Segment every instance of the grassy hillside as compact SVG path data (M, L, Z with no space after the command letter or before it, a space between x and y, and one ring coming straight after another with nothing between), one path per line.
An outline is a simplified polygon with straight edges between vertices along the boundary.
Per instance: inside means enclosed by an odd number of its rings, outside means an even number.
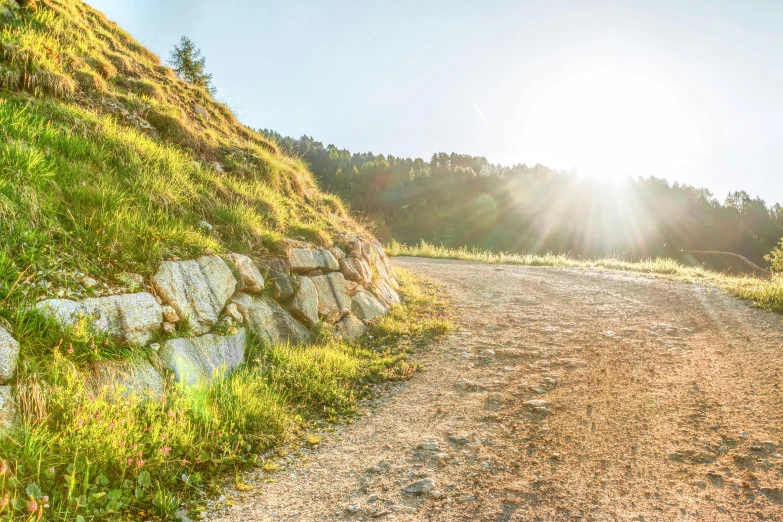
M337 234L361 229L346 213L338 199L320 192L302 161L281 153L275 145L238 122L228 108L212 99L207 92L184 83L155 56L99 12L78 0L32 0L19 7L13 0L0 0L0 298L5 304L32 299L41 290L59 286L66 292L77 291L85 275L110 283L123 284L122 272L149 273L159 259L231 250L261 254L280 250L286 237L299 236L327 246ZM45 279L42 287L21 283Z
M75 298L140 290L137 275L149 276L163 259L191 258L201 253L237 251L258 257L281 252L290 240L308 240L326 247L341 235L367 233L346 213L339 199L320 192L305 165L237 121L228 108L212 99L209 93L182 82L160 60L101 14L79 0L0 0L0 325L9 328L20 345L20 360L12 386L20 423L0 435L0 520L171 520L184 501L219 496L221 472L253 465L275 470L277 456L268 450L280 444L317 444L324 421L334 421L353 411L368 382L409 377L416 368L403 361L408 349L449 328L434 288L401 274L401 290L409 299L369 327L370 336L351 344L331 339L324 326L313 347L269 346L250 336L245 364L235 372L186 389L169 383L159 401L105 391L98 393L86 383L98 368L133 364L135 358L158 362L154 349L122 344L81 324L65 330L29 307L44 295Z

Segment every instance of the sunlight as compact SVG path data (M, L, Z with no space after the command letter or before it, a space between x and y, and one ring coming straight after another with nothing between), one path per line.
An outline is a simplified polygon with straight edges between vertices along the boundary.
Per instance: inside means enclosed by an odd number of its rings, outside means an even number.
M537 162L575 169L580 173L605 179L617 179L624 175L654 175L680 168L686 163L698 140L698 131L687 108L671 84L663 78L604 69L595 69L570 76L564 81L545 91L534 103L527 117L521 140L523 156L535 158Z

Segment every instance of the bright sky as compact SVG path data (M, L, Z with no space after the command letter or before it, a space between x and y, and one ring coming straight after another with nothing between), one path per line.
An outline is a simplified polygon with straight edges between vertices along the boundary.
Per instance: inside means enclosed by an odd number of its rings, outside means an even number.
M164 59L182 34L187 34L204 53L220 98L228 103L244 123L297 137L304 134L355 152L370 152L428 158L437 150L486 156L491 162L541 164L603 177L653 175L709 188L723 201L729 190L742 189L771 203L783 198L783 1L556 1L488 0L306 1L262 2L250 0L87 0Z

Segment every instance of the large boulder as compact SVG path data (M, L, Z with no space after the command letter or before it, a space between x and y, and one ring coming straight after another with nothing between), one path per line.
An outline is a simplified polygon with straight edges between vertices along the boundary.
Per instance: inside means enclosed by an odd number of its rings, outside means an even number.
M367 287L372 282L373 274L369 264L364 259L352 257L348 257L340 260L339 262L341 272L347 280L353 281Z
M194 385L200 382L209 382L219 372L230 371L243 363L246 343L246 333L244 328L239 328L236 334L223 336L208 334L197 337L172 339L163 344L159 352L162 363L174 374L177 381L190 385Z
M19 344L11 335L8 331L0 326L0 384L7 384L13 378L16 371L17 363L19 352Z
M373 265L377 272L379 278L385 281L395 288L397 286L396 277L392 266L385 254L383 257L375 256Z
M336 337L341 338L349 342L353 342L366 332L366 327L362 321L355 316L349 313L343 317L340 321L336 323L334 329Z
M364 258L369 261L371 253L370 245L368 242L358 238L354 238L349 241L347 247L349 256L356 258Z
M389 311L388 305L376 297L370 292L364 291L358 293L352 297L351 306L352 313L364 321L368 321Z
M307 326L312 327L316 325L318 321L318 295L316 287L311 278L302 275L299 279L299 287L288 307L291 314Z
M389 305L396 305L402 303L397 293L386 280L378 278L373 285L373 290L377 296Z
M344 276L338 272L315 276L311 278L316 288L318 296L318 313L320 317L329 322L333 323L341 319L351 309L351 299L346 292Z
M94 364L89 378L89 382L94 391L99 392L104 389L114 393L118 393L125 397L135 395L141 398L152 398L157 399L163 396L164 390L164 378L147 359L139 358L131 360L114 362L105 361Z
M80 301L72 301L64 299L49 299L37 303L36 308L45 314L53 317L65 327L74 327L82 317L87 318L95 329L109 334L118 339L134 344L145 345L159 330L163 321L162 310L153 296L145 292L86 299Z
M175 309L181 320L186 321L192 332L197 335L207 333L217 321L225 305L234 293L237 283L230 268L219 256L211 255L188 261L168 261L161 263L161 267L152 279L152 283L161 298Z
M290 269L286 260L278 258L272 258L259 263L262 269L266 278L271 281L271 285L273 297L279 301L283 301L291 297L295 291L295 286L290 274Z
M311 343L314 335L303 325L295 319L277 303L273 300L265 296L255 297L239 292L232 300L243 317L245 325L266 344L276 344L289 343L296 344Z
M369 253L367 257L369 264L377 270L379 278L386 280L395 290L397 287L396 275L387 255L381 243L376 239L372 239L371 241L367 242Z
M355 282L346 280L345 283L345 290L348 296L352 296L356 295L359 291L364 291L364 287Z
M264 278L250 257L236 253L231 253L226 257L239 276L237 290L249 293L259 293L263 291L264 287Z
M0 428L4 428L6 429L10 428L16 419L17 411L16 403L13 395L11 385L2 385L0 388Z
M288 251L288 260L291 270L297 273L306 273L312 270L320 269L332 271L340 270L339 264L336 257L330 252L324 249L293 248Z
M323 268L324 270L335 271L339 270L339 262L337 257L333 253L328 250L324 249L320 249L316 251L318 256L320 257L320 268Z
M347 242L346 248L348 255L355 258L360 258L362 253L361 246L362 246L361 241L357 238L352 238Z
M67 327L72 327L77 323L80 317L86 314L82 302L75 301L64 299L47 299L37 303L35 306L36 309L48 317L52 317L61 325Z

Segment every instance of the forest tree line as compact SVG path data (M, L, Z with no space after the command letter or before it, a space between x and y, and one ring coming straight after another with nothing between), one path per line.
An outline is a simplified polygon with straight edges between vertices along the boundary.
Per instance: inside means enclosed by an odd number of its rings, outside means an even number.
M355 153L319 142L306 135L296 140L265 129L261 131L286 150L306 160L322 189L338 194L354 209L376 223L380 240L394 239L411 245L423 240L452 247L468 246L499 251L543 253L554 252L586 257L621 255L631 259L664 256L683 259L682 250L715 250L740 254L763 266L769 266L766 257L783 237L783 208L778 204L770 206L743 191L731 192L722 203L710 191L654 177L623 180L619 185L541 166L515 165L511 167L491 164L486 158L454 153L434 153L429 161L368 153Z

